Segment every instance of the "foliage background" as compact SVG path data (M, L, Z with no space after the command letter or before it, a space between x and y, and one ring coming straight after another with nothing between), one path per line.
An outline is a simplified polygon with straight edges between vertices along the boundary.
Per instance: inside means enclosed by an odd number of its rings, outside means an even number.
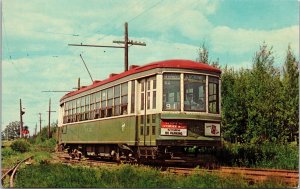
M275 55L272 48L264 42L253 56L252 69L247 69L241 68L238 70L225 66L222 70L221 82L222 80L221 91L222 121L223 135L225 140L235 143L243 143L260 144L265 141L269 141L279 143L284 143L294 141L298 141L299 115L299 75L298 66L299 62L296 58L290 46L287 48L285 61L280 65L274 65ZM218 59L214 61L209 59L209 52L204 42L199 50L197 61L209 64L220 68Z

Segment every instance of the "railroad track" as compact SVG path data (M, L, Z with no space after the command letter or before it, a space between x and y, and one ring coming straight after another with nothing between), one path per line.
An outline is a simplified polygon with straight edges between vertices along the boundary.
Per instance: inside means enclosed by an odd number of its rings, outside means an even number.
M298 186L299 175L298 171L287 170L271 169L251 168L229 167L225 167L223 166L218 169L211 170L205 169L197 169L198 172L206 172L213 173L225 176L236 175L242 176L244 179L248 180L250 184L254 184L255 182L259 182L268 180L276 180L287 184L290 186L294 187ZM191 174L195 172L195 168L186 168L170 167L166 169L168 172L176 174L180 174L187 175Z
M2 186L3 186L4 181L7 176L10 176L9 183L9 187L12 188L14 187L14 178L17 171L17 170L22 163L27 161L33 157L32 155L31 157L29 157L23 160L19 161L11 168L3 174L1 178Z
M176 174L187 175L197 172L202 173L200 172L206 173L204 172L213 173L222 176L227 176L238 175L248 181L250 185L255 183L274 179L272 180L280 181L287 184L292 187L298 186L298 181L299 175L298 171L287 170L271 169L251 168L229 167L222 166L218 168L210 170L211 169L197 169L193 168L171 167L166 167L162 168L163 172ZM103 166L101 165L108 166L116 166L119 164L116 162L107 161L99 160L94 160L88 159L82 160L70 159L65 155L63 156L58 156L61 162L68 164L77 164L82 163L93 166Z
M58 154L57 157L61 163L66 164L72 164L70 165L80 164L94 166L116 166L119 164L116 162L114 162L102 160L88 159L84 158L79 160L78 158L73 159L68 155L62 154Z

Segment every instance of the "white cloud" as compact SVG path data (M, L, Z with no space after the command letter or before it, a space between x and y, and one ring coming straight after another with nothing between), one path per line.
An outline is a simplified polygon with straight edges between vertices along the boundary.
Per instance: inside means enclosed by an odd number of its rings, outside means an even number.
M195 0L185 1L165 1L158 7L151 11L146 15L148 19L143 19L142 25L143 30L149 31L160 32L169 32L175 29L181 32L183 36L193 38L201 36L206 34L211 27L211 23L207 19L207 15L214 13L216 9L217 5L216 1L201 1Z
M268 44L273 46L281 50L286 51L283 49L286 49L289 42L293 48L298 52L299 47L298 43L299 39L299 26L293 26L291 27L268 31L266 30L255 30L237 29L233 29L225 26L221 26L213 29L211 37L212 46L214 51L223 53L224 49L229 50L233 53L244 53L250 50L257 49L264 41Z

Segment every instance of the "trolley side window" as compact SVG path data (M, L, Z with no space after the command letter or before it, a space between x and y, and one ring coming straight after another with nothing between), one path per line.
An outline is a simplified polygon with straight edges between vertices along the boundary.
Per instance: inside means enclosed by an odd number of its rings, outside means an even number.
M80 98L77 98L76 103L76 120L74 121L79 121L80 113Z
M167 73L163 74L163 110L180 110L181 105L180 102L180 74L172 73Z
M94 119L95 117L95 111L94 113L95 109L95 101L96 95L94 92L91 96L90 101L90 119Z
M141 95L140 93L141 97L140 100L141 98L141 110L144 110L144 106L145 102L144 100L145 94L144 96L145 89L144 91L145 84L144 86L144 81L141 81Z
M89 118L89 110L90 106L89 108L90 102L90 95L87 95L85 98L85 115L84 116L85 120L88 120Z
M127 114L128 110L127 111L128 105L128 83L126 82L127 83L123 83L121 86L121 115Z
M114 88L114 113L113 115L115 116L120 115L120 91L121 93L120 85L116 85Z
M71 122L75 122L76 120L76 99L72 101L73 106L72 107L72 118Z
M101 94L102 93L99 92L95 93L95 95L94 99L95 97L94 101L95 99L94 112L94 118L99 118L100 116L99 110L100 108L100 100Z
M84 119L84 113L85 109L84 111L85 107L85 97L80 97L81 104L80 111L80 120L78 121L83 121Z
M152 91L153 89L152 94L152 109L156 109L156 79L154 79L153 82L153 86Z
M101 93L101 106L100 117L103 118L106 116L106 90L103 90Z
M113 88L109 88L107 91L107 105L106 109L107 107L106 113L106 117L111 117L113 114L112 110L113 112Z
M215 77L209 77L209 81L208 94L209 112L210 113L219 113L219 79Z
M134 79L131 83L131 113L134 113L135 109L135 83Z

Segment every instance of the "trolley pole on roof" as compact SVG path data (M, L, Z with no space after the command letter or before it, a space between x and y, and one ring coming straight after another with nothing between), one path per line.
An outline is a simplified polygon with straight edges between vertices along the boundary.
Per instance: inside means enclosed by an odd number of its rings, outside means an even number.
M87 70L93 84L93 80L89 70L88 67L87 67L85 62L81 54L80 55L80 56L85 66L85 67ZM79 86L79 88L80 88L80 87Z
M115 48L124 48L124 71L127 71L128 69L128 52L129 46L127 45L133 45L146 46L146 43L142 42L133 41L128 39L128 24L129 23L125 22L125 28L124 37L124 41L113 41L113 43L124 44L124 46L119 46L97 45L80 44L67 44L70 46L77 46L94 47L98 47Z

